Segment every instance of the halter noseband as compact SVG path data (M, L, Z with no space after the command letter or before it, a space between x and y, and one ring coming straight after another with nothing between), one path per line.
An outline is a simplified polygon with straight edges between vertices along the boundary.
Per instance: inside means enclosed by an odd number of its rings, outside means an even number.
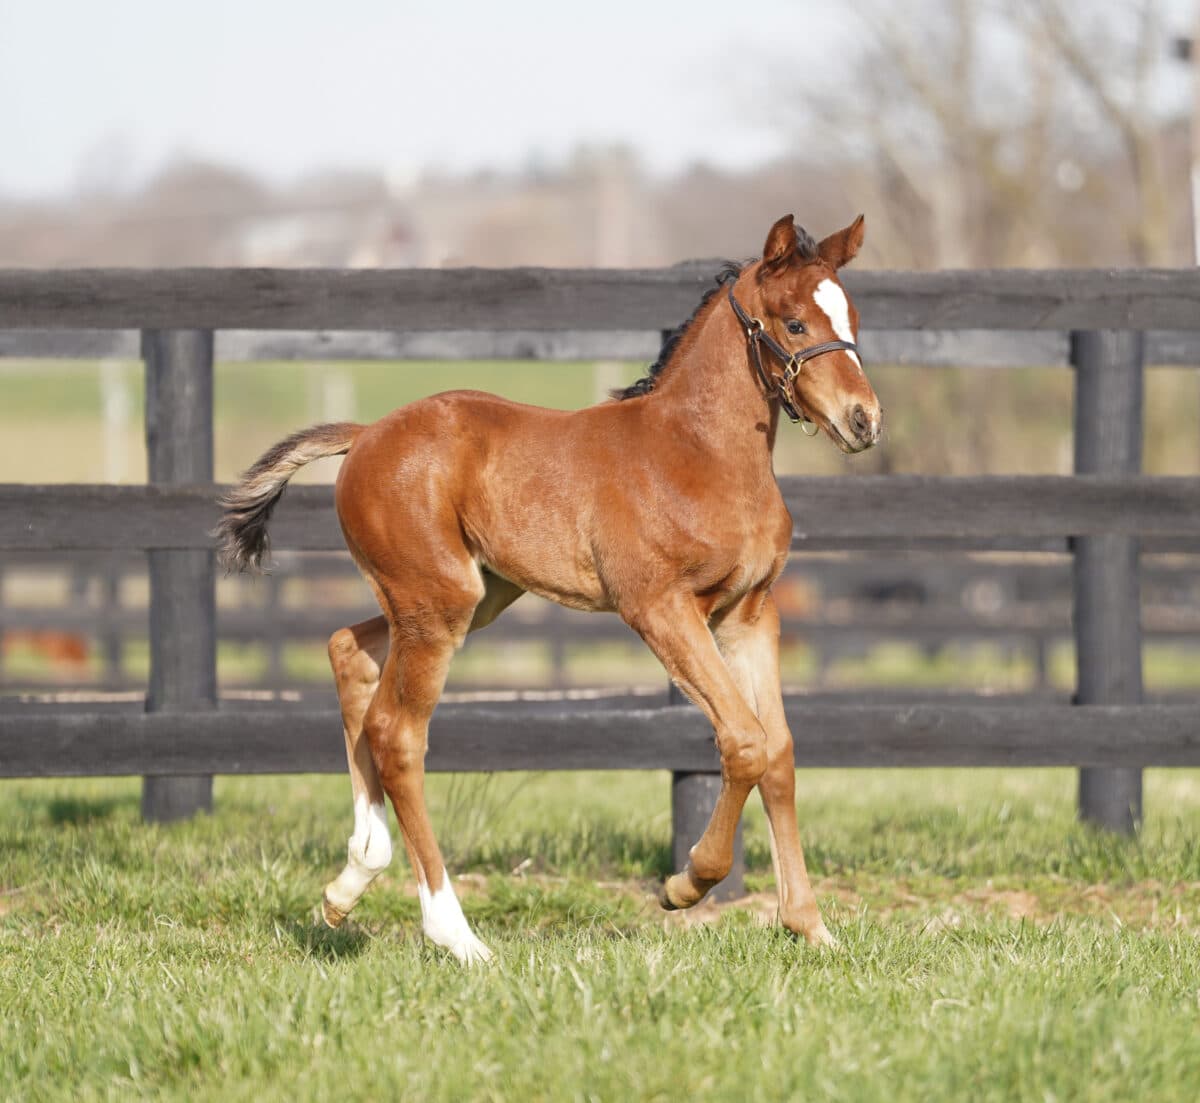
M841 340L827 341L791 354L767 333L761 320L750 316L736 299L731 285L728 291L729 302L746 333L754 364L760 379L768 394L775 393L784 411L793 423L806 423L810 421L798 408L794 399L795 394L794 383L804 363L828 352L843 350L857 353L857 344ZM762 363L761 345L765 345L784 365L783 376L769 377Z

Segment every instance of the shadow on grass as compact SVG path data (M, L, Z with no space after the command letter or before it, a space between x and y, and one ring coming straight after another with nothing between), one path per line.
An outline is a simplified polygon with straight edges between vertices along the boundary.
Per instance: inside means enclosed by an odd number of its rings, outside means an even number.
M283 931L303 953L307 957L330 963L357 958L370 944L372 937L353 923L334 929L321 924L308 923L298 920L291 920L280 926Z
M45 815L52 824L59 825L71 824L80 825L111 819L119 815L138 811L140 807L138 795L115 797L63 797L51 799L44 804Z
M660 879L673 873L670 843L659 833L637 828L628 829L605 823L573 824L556 832L531 831L495 844L485 840L471 849L460 849L446 864L457 872L506 873L520 866L532 873L570 873L598 878L610 877Z

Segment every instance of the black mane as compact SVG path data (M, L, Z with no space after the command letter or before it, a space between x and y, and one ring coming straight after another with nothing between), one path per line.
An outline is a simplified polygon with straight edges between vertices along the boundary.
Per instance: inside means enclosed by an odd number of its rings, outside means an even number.
M661 348L658 358L650 367L646 375L627 387L614 389L610 392L612 397L621 400L651 393L659 376L671 359L685 333L697 316L725 284L739 275L743 266L727 260L722 266L715 278L715 286L706 291L699 304L687 320L667 335Z

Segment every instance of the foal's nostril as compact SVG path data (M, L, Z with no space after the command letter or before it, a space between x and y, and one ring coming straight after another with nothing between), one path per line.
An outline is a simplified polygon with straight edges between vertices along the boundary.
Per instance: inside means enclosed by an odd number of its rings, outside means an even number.
M871 421L862 405L858 404L852 410L849 417L849 424L852 431L859 440L866 440L871 434Z

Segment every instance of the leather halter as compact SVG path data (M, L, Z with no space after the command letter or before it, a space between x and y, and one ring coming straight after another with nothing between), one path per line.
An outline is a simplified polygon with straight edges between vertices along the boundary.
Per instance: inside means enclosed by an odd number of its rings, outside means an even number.
M848 341L836 340L825 342L791 353L785 349L767 333L762 320L750 316L736 299L731 285L728 291L728 299L739 321L745 330L753 361L759 377L768 394L775 394L788 417L794 423L811 422L797 406L794 384L802 366L807 361L829 352L842 350L857 353L857 344ZM785 366L782 376L768 376L762 361L762 344Z

